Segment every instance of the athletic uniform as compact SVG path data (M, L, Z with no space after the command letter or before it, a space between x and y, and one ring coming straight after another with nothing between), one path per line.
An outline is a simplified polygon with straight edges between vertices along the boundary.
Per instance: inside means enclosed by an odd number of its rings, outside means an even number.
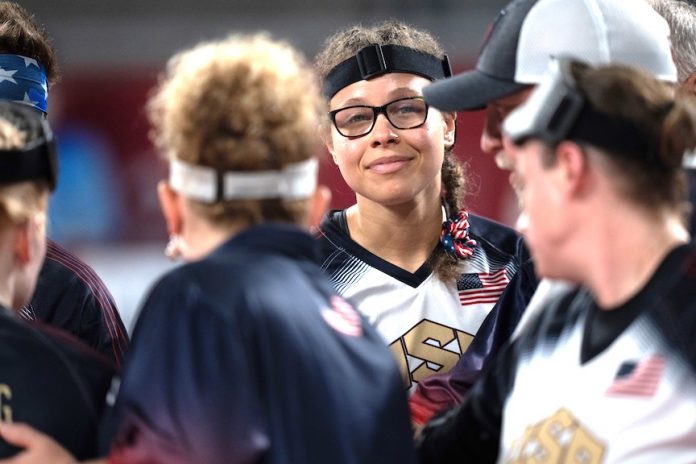
M165 275L154 287L137 322L113 414L106 422L107 442L111 444L110 463L224 463L237 462L292 463L414 463L406 400L395 362L379 336L335 290L316 263L316 244L312 237L290 225L270 224L250 228L233 238L201 261L186 264ZM108 430L115 430L115 437L110 439Z
M471 393L465 404L433 421L426 427L420 447L423 462L450 462L466 459L476 462L493 462L502 450L499 462L667 463L696 462L696 303L696 245L677 247L668 255L646 286L626 303L610 311L600 310L587 290L572 290L540 313L511 345L502 350Z
M478 242L471 257L460 261L460 275L456 281L448 284L439 279L426 263L413 274L383 260L350 239L344 211L332 211L321 224L319 238L322 248L322 267L330 276L340 294L354 302L381 334L398 360L405 385L416 392L418 411L413 411L415 422L422 422L435 412L459 402L480 370L484 359L510 336L536 286L536 280L526 247L514 230L476 215L469 215L470 237ZM457 368L460 378L452 378L448 374L458 363L463 364ZM470 348L470 353L460 360L460 356ZM505 291L501 304L495 306Z
M86 264L54 242L47 240L46 257L37 282L36 290L30 303L18 313L25 319L33 321L38 320L67 331L113 361L116 366L120 366L124 352L128 344L128 336L112 297L105 285L95 272Z
M31 325L21 320L5 308L0 307L0 338L2 345L0 352L0 420L27 423L55 439L80 460L97 457L97 432L99 420L114 370L110 363L63 332L43 324ZM12 456L18 451L0 438L0 458Z

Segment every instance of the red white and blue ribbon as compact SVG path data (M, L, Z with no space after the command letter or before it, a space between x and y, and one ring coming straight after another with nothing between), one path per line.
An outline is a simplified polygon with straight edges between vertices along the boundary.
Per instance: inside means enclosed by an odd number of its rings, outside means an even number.
M467 259L473 255L477 242L469 237L469 231L468 212L465 210L460 210L452 217L443 223L440 241L447 253L458 259Z

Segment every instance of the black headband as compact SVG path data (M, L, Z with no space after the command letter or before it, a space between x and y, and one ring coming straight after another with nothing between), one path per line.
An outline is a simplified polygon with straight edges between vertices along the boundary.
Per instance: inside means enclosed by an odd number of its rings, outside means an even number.
M510 114L504 122L503 129L513 142L519 144L530 138L539 138L553 147L564 139L585 142L630 160L647 162L656 167L668 167L659 155L657 143L652 135L627 118L607 114L594 108L583 93L579 90L571 68L577 63L583 64L567 58L558 58L553 64L548 79L538 86L527 101ZM665 116L671 107L667 104L662 112Z
M0 184L8 184L36 180L46 180L51 190L54 190L57 182L57 161L55 143L47 123L42 120L43 130L43 137L32 142L21 148L5 150L0 150Z
M331 98L341 89L356 82L368 79L392 72L401 72L419 75L432 80L452 77L452 72L447 55L442 59L414 49L398 45L376 45L363 48L354 56L338 64L327 74L323 84L323 93L327 98Z

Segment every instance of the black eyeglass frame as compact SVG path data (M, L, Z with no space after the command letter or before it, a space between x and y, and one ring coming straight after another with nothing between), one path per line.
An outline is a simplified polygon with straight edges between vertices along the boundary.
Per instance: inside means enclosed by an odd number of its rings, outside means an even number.
M424 125L427 120L430 106L428 105L423 96L414 96L410 97L404 97L396 99L378 107L367 105L354 105L345 107L330 111L328 113L333 124L339 134L344 137L351 139L363 137L372 131L376 123L377 117L381 114L383 114L389 123L395 128L401 130L415 129ZM336 116L338 112L355 108L367 108L371 109L373 113L372 122L368 129L364 133L357 135L346 135L342 133L336 122ZM407 127L400 127L391 120L387 112L387 107L395 103L406 100L419 100L423 102L425 106L423 121L415 125Z

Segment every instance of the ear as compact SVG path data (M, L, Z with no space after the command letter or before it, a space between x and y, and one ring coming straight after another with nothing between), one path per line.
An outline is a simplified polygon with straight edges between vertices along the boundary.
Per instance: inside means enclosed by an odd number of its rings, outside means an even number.
M577 196L583 193L587 183L589 171L588 170L588 161L585 151L577 144L570 141L563 141L556 147L556 161L559 175L558 180L562 184L560 189L570 196Z
M331 155L333 160L335 164L337 164L333 141L332 132L332 128L331 123L321 123L318 130L321 140L323 144Z
M22 224L15 226L14 230L13 239L14 240L13 247L14 254L16 261L23 265L29 263L32 257L32 253L29 234L29 226L28 221L24 221Z
M161 180L157 186L157 191L161 209L167 225L168 233L171 235L179 235L182 231L182 215L180 209L178 193L173 190L167 181Z
M444 143L445 147L449 148L453 146L455 142L456 138L456 124L457 114L454 112L445 112L442 113L444 124Z
M309 201L310 201L307 223L309 230L313 232L317 230L322 219L330 207L331 200L332 196L331 191L327 186L322 185L318 185Z
M691 93L696 95L696 72L694 72L682 83L681 87Z

